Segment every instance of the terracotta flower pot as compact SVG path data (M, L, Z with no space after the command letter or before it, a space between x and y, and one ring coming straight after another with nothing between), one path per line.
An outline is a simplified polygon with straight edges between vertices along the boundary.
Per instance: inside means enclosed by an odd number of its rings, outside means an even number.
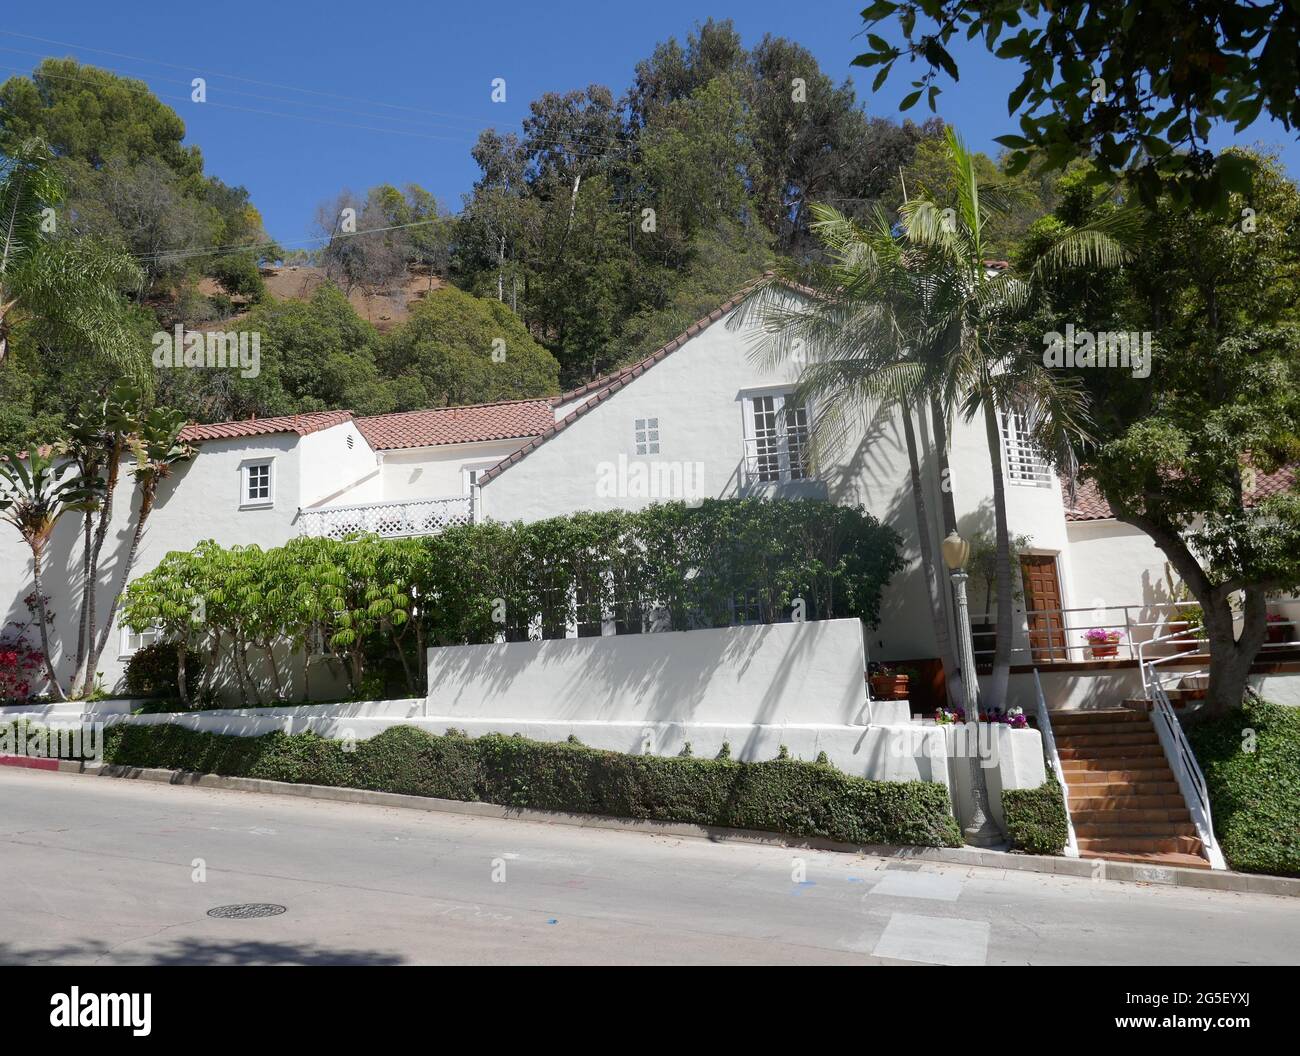
M1118 643L1111 643L1109 644L1093 644L1091 647L1091 655L1095 659L1118 656Z
M1165 634L1176 634L1181 637L1191 634L1191 625L1183 621L1176 621L1166 625ZM1197 643L1193 641L1183 642L1175 640L1169 643L1169 648L1174 652L1180 653L1195 652L1198 647Z
M871 677L870 682L873 698L884 700L903 700L908 698L909 675L878 675Z

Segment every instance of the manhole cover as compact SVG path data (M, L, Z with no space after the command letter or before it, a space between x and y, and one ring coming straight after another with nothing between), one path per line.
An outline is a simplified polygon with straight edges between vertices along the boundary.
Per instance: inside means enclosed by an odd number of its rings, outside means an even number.
M286 907L282 905L254 903L220 906L209 910L206 914L212 917L231 919L244 919L275 916L286 912Z

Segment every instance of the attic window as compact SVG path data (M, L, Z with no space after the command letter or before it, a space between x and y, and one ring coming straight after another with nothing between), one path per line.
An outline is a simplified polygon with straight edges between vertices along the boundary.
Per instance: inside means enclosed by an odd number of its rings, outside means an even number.
M354 437L350 432L346 438L346 445L349 450L353 449L354 445Z
M635 442L637 455L651 455L660 453L659 418L635 419Z

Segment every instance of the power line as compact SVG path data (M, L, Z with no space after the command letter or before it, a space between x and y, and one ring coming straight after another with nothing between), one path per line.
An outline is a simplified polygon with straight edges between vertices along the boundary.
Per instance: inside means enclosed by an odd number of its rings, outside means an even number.
M191 97L168 95L154 91L146 85L137 88L126 84L127 89L166 101L214 107L227 110L302 121L321 125L390 134L407 137L473 145L478 140L454 136L442 136L423 132L342 122L306 114L284 113L220 102L209 99L197 104ZM617 156L606 152L588 152L577 149L565 140L558 137L539 137L532 140L533 145L543 147L563 147L576 157L590 158ZM40 76L93 85L90 79L71 74L51 73L47 71ZM22 67L0 64L0 68L25 75L27 71ZM127 76L107 68L94 67L121 77ZM387 118L375 117L380 121ZM630 144L622 150L630 149Z
M367 99L261 80L191 65L183 65L49 38L0 29L0 34L92 52L152 65L215 77L220 77L265 87L346 101L428 115L481 126L485 123L483 118ZM301 101L279 99L227 88L223 91L290 105L313 106L380 120L401 121L405 119L345 110ZM4 50L43 58L52 57L40 52L23 51L19 49L0 48ZM601 137L586 133L574 132L573 137L595 140ZM185 83L174 81L170 83Z

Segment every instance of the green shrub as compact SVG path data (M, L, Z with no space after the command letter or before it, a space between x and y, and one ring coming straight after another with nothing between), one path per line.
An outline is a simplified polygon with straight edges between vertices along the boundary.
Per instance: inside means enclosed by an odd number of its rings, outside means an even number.
M1049 773L1046 782L1034 789L1003 789L1002 797L1003 812L1009 837L1013 848L1034 854L1061 855L1068 841L1068 824L1062 789L1053 774Z
M134 697L158 697L175 698L179 696L177 677L178 670L177 643L173 641L158 641L142 647L131 656L127 664L124 677L128 694ZM199 685L204 666L201 656L193 651L187 651L186 678L188 690L193 694Z
M1230 866L1235 870L1300 877L1300 709L1254 700L1219 717L1188 724L1187 733L1207 783L1216 837Z
M167 768L470 801L477 800L508 806L761 830L861 844L961 845L945 787L936 783L876 782L850 776L828 766L785 759L754 764L718 759L622 754L569 743L545 743L494 734L472 739L455 732L441 737L410 727L394 727L354 747L309 733L245 738L198 732L171 725L110 727L106 736L105 761L116 764Z

